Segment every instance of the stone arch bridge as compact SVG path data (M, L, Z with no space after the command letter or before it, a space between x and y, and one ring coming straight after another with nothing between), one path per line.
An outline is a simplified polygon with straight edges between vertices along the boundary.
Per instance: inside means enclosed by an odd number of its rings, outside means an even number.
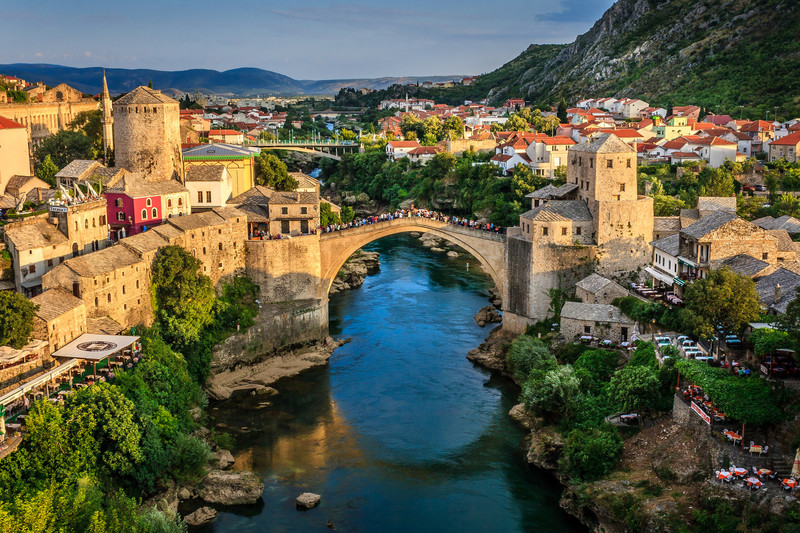
M500 293L501 297L505 296L506 277L505 258L506 236L486 231L460 226L422 217L408 217L390 220L329 233L323 233L320 237L320 252L321 298L326 300L332 282L345 261L356 251L371 242L393 234L409 232L430 233L464 248L479 261L485 272L491 277Z

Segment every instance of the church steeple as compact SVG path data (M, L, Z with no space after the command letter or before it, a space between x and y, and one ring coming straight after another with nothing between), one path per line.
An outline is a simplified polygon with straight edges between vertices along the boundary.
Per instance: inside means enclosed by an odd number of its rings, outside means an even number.
M108 159L110 152L114 150L113 131L113 127L112 104L107 85L105 70L103 70L103 89L101 101L102 115L103 142L105 158L105 163L108 164Z

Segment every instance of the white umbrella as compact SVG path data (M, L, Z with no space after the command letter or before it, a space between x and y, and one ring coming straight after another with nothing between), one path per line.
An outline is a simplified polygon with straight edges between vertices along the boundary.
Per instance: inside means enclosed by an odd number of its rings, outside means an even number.
M800 478L800 448L798 448L797 451L796 456L794 460L791 477L795 478L796 479Z

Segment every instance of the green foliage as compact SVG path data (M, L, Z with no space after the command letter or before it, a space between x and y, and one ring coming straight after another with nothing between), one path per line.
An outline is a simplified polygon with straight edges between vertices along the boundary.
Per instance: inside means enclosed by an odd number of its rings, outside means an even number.
M602 388L608 381L617 368L619 361L619 353L615 351L599 349L590 349L582 353L573 364L576 376L581 380L582 389L595 392Z
M299 182L289 175L286 165L276 156L266 151L261 151L255 159L255 178L256 184L272 188L281 191L291 191L297 188Z
M621 411L636 412L648 412L654 410L657 404L659 385L659 381L655 370L647 366L633 366L629 365L615 374L611 379L609 385L609 397L612 403Z
M570 432L566 439L563 455L559 464L562 469L574 479L589 481L601 478L612 470L621 455L623 443L621 438L615 429L609 426L603 426L590 430L577 429Z
M726 268L709 271L707 277L688 285L685 292L686 309L694 313L697 321L694 330L700 337L709 338L716 331L742 333L749 323L760 316L760 299L755 287L755 282L750 278L735 273Z
M50 154L47 154L42 162L35 168L35 175L53 187L56 185L55 174L59 171L59 167L55 165Z
M325 226L335 224L339 224L342 222L339 215L333 212L331 208L331 204L327 202L321 201L320 204L320 225Z
M782 407L787 404L788 392L756 376L743 379L729 373L726 369L710 367L704 362L693 360L677 360L674 367L690 381L703 388L718 408L731 418L749 424L763 424L780 422L784 417Z
M679 214L681 209L685 209L687 205L683 200L671 196L663 195L653 195L654 205L654 216L674 216Z
M0 291L0 346L8 346L19 349L27 344L33 329L33 320L38 307L18 293L11 291Z
M549 364L555 361L555 357L550 353L546 345L538 339L527 335L521 335L512 342L506 356L506 361L515 378L520 381L524 380L535 370L540 370L549 366Z
M160 249L153 263L152 272L152 285L158 322L161 326L165 340L171 344L181 346L197 341L204 328L210 324L213 317L212 312L215 296L211 279L200 272L201 262L180 246L169 246Z
M770 328L759 328L749 335L747 341L753 344L755 355L760 356L769 355L773 353L778 349L785 348L793 349L794 343L786 331L775 330Z
M68 163L76 159L94 160L99 155L93 141L83 133L78 131L64 130L42 140L40 144L34 149L34 166L36 169L44 163L46 157L49 155L52 162L59 168L65 167Z
M796 344L800 344L800 288L797 288L795 298L788 304L785 314L778 316L778 328L782 331L786 332L793 340Z
M29 101L28 95L25 91L15 90L7 90L6 92L8 97L15 103L25 103Z
M665 309L661 305L655 302L645 302L633 296L628 296L619 299L615 299L612 303L618 307L625 314L637 322L650 323L654 320L658 320L662 315Z
M642 341L636 341L636 348L628 364L628 367L634 367L639 366L653 368L658 368L658 363L656 357L654 343Z
M528 408L550 416L560 414L568 416L574 406L580 387L580 381L570 365L562 365L543 372L533 371L529 378L522 384L522 400Z
M91 111L83 111L77 114L68 126L70 130L81 132L85 136L93 142L93 152L101 156L103 147L102 112L100 109Z
M348 223L352 221L355 217L355 212L353 208L349 206L345 206L341 208L341 219L342 223Z

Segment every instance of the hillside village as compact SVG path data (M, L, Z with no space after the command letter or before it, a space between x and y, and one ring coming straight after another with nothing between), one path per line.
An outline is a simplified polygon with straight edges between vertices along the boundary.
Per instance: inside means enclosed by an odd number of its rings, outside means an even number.
M153 264L162 249L179 247L198 260L199 272L217 286L244 275L259 282L264 306L290 300L300 291L290 283L269 279L288 272L304 253L317 262L307 243L323 234L404 217L428 217L478 231L489 229L508 246L508 292L502 302L503 328L518 334L555 329L564 343L633 352L639 342L651 341L660 367L671 358L727 369L746 368L769 386L797 387L800 382L792 335L782 332L768 353L754 343L798 312L800 288L800 220L789 215L748 219L740 215L744 197L766 197L763 175L767 163L796 164L800 141L800 119L747 121L705 112L695 105L656 108L638 99L597 98L544 110L531 108L521 99L508 99L500 108L470 101L456 107L411 97L381 101L371 133L345 112L309 114L313 122L335 121L337 138L302 137L304 120L290 121L291 113L252 106L212 105L202 109L181 109L179 102L150 87L139 87L113 101L106 87L95 100L62 85L49 89L6 76L5 81L30 94L28 103L14 103L0 96L0 210L4 247L0 290L17 293L36 305L32 333L23 345L0 347L0 399L14 435L24 438L24 419L31 399L57 397L72 388L78 367L84 387L109 379L113 353L101 373L94 359L75 357L75 341L135 337L135 328L152 325L159 315L152 298ZM289 191L258 184L261 147L289 129L299 134L287 142L325 149L325 143L340 143L421 169L443 154L482 154L479 165L493 165L497 181L528 172L543 184L524 196L524 210L513 227L497 228L478 215L458 216L416 202L347 220L320 181L300 172L289 173L293 184ZM738 175L740 196L697 196L696 203L669 215L656 215L653 198L644 190L639 173L646 168L674 169L677 181L736 164L752 168ZM729 275L754 288L759 309L742 322L711 324L711 331L681 331L690 324L673 318L694 305L692 285ZM31 159L35 149L87 109L101 113L102 153L97 159L74 159L56 170L50 184L38 176ZM727 421L720 406L688 407L675 400L674 417L692 426L695 415L710 426ZM793 451L785 440L770 442L771 453L764 460L757 442L759 465L786 475ZM140 355L141 345L132 339L120 352L120 361ZM307 292L295 313L309 312ZM767 451L767 432L756 433ZM657 330L671 330L671 336L656 336Z

